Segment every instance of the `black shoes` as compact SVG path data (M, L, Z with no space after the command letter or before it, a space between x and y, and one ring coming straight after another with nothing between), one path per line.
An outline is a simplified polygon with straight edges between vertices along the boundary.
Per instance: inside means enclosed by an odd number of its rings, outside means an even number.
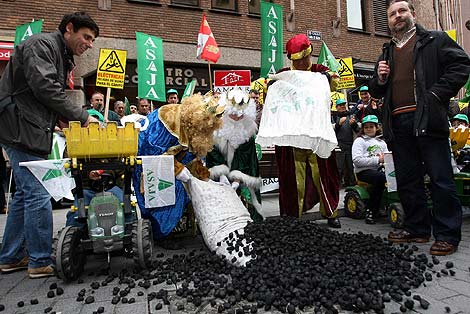
M376 223L374 219L372 211L370 209L366 209L365 216L365 223L368 224L374 224Z
M334 228L341 228L341 224L339 219L337 218L327 218L327 223L329 227Z

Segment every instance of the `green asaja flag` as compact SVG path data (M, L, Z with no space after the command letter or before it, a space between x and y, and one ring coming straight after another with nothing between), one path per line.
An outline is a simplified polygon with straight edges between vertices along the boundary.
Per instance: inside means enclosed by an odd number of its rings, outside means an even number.
M185 98L191 96L193 94L197 81L198 80L193 79L192 81L187 84L181 99L181 101Z
M138 77L138 97L153 100L164 102L166 101L165 90L165 83L163 59L163 48L162 39L154 36L149 35L144 33L136 32L137 59Z
M323 42L317 62L317 64L321 64L328 67L331 71L336 72L338 72L338 69L342 67L339 63L328 48L324 41Z
M127 97L125 97L124 100L125 105L124 114L126 116L131 114L130 105L130 104Z
M269 74L274 74L283 67L283 9L281 5L261 1L260 13L261 15L261 68L260 77L268 77Z
M470 75L469 78L464 86L465 90L466 89L465 93L464 98L466 101L467 103L470 99Z
M36 21L32 21L34 22L24 24L16 27L14 46L16 47L17 45L25 40L31 36L35 34L41 33L43 22L43 20L40 20Z

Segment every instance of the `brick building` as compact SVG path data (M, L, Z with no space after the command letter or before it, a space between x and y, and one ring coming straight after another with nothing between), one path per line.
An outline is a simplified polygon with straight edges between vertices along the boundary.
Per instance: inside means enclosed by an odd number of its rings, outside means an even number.
M44 19L43 31L48 32L54 30L65 13L84 9L96 20L100 27L100 36L96 41L93 49L77 59L76 90L71 93L83 103L95 89L95 79L99 48L111 48L128 50L128 57L126 70L127 78L124 90L113 90L113 95L120 100L126 95L132 102L137 93L135 30L162 38L164 43L164 52L166 87L183 91L186 83L194 77L199 81L196 91L206 91L210 88L207 63L196 59L196 42L202 15L205 14L222 53L220 60L216 65L212 65L212 69L251 69L254 80L258 77L260 65L260 29L259 0L71 0L67 1L3 0L0 7L2 22L0 26L0 42L13 42L15 26L37 19ZM302 1L286 0L275 0L271 2L283 5L284 21L284 43L295 34L316 31L320 32L322 38L336 57L353 57L356 86L363 84L370 78L374 64L384 42L389 41L386 12L386 0L306 0ZM436 12L434 4L439 0L416 0L415 4L419 22L429 28L436 28ZM313 41L314 55L318 56L321 41ZM0 76L5 65L7 61L0 61ZM285 59L284 65L288 65L289 61ZM355 96L356 92L351 90L351 95Z

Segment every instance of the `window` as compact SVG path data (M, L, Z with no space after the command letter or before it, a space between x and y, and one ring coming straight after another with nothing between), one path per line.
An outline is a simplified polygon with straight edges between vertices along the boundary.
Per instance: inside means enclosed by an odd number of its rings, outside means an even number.
M387 7L387 0L373 0L373 13L374 17L375 33L381 35L390 35L390 31L388 26Z
M236 0L212 0L212 8L215 9L220 9L225 10L236 11L237 7L236 6Z
M364 15L363 4L362 0L347 0L347 24L348 28L361 30L365 30L364 23Z
M174 4L182 5L195 6L199 6L199 0L172 0L171 3Z
M260 0L249 0L249 13L252 14L260 14Z
M156 4L161 5L160 2L160 0L127 0L128 2L145 3L152 4Z

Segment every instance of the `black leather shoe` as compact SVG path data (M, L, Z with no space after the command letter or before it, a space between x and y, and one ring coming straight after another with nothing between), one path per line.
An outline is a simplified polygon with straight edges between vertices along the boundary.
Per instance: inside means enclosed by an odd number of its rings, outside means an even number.
M376 223L374 219L372 211L368 209L366 209L365 219L365 223L368 224L374 224Z
M327 218L327 222L329 227L334 228L341 228L341 224L339 219L337 218Z

